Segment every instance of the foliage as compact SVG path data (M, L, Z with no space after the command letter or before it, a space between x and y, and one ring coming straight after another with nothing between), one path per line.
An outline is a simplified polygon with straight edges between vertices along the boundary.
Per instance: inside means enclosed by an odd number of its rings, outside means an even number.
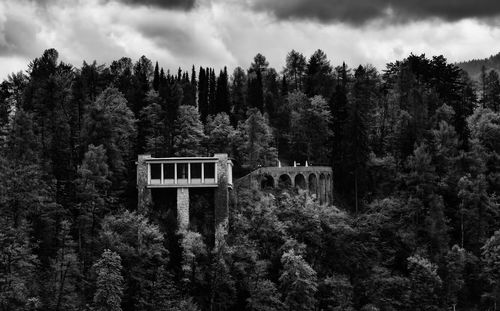
M191 106L179 106L179 116L175 123L174 131L176 134L174 138L174 148L176 156L199 156L201 153L201 146L205 136L203 130L203 124L201 123L199 114L195 107Z
M109 250L105 250L98 261L94 264L94 268L96 271L97 277L96 284L97 282L96 290L94 297L95 310L102 311L121 311L121 302L123 287L123 278L121 274L122 267L120 257L118 254Z
M136 60L121 58L107 65L91 62L76 68L59 60L59 52L50 48L30 63L26 73L11 74L0 86L0 310L214 310L471 310L494 309L500 296L498 246L500 176L499 77L492 67L498 56L480 71L477 85L458 67L441 56L410 55L377 70L371 66L334 65L320 49L307 57L293 49L287 56L283 70L273 68L264 55L258 53L246 69L200 67L172 72L143 56ZM221 152L228 153L234 164L234 187L230 192L229 233L215 236L212 229L175 232L175 190L151 189L152 207L137 213L135 160L138 154L150 153L155 157L212 155ZM333 206L324 204L313 194L296 187L246 188L237 179L260 167L294 163L333 166ZM212 227L211 216L215 189L192 189L190 229Z

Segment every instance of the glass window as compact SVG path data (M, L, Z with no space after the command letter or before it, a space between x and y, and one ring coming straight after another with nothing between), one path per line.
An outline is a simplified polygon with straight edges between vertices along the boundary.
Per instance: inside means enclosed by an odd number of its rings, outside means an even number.
M175 165L172 163L165 163L164 166L164 179L174 179L175 177Z
M201 177L201 163L191 163L191 178L194 179L200 179Z
M215 178L215 163L204 163L204 177L207 179L211 179Z
M151 179L161 179L161 164L150 164L151 168Z
M187 179L188 177L188 164L186 163L178 163L177 166L177 178L180 179Z

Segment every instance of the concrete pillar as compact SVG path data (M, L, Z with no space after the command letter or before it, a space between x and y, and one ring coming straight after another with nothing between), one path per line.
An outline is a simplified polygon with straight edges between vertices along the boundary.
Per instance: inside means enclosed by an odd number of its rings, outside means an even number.
M177 218L178 230L182 232L186 231L188 229L189 225L189 188L177 188Z
M227 174L228 158L228 154L215 154L214 157L218 158L218 162L216 164L216 170L218 183L218 187L215 189L214 200L215 200L214 204L215 208L214 214L215 218L215 234L216 238L225 236L228 230L229 214L229 195Z
M151 155L147 154L143 155L139 155L137 163L137 180L138 202L138 209L139 213L146 214L147 210L152 204L152 200L151 189L147 188L148 182L148 166L146 160L151 158Z

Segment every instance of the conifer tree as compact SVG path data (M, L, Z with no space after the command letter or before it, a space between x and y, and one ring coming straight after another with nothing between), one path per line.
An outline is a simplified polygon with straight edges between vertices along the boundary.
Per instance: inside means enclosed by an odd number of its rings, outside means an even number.
M198 83L197 79L196 74L195 66L193 65L192 67L190 85L191 83L191 88L192 96L194 100L193 105L197 107L198 107L197 93Z
M231 126L230 122L229 117L226 113L220 113L214 116L209 116L206 122L205 128L207 153L210 155L217 153L223 153L232 154L233 147L233 143L232 143L235 138L236 133L235 129Z
M264 94L262 78L262 74L260 70L255 70L251 69L248 73L248 91L247 100L249 107L257 108L262 113L264 109Z
M96 286L96 290L93 301L95 310L100 311L121 311L121 303L123 292L123 278L121 274L122 267L120 255L107 249L102 253L101 257L94 266L97 275Z
M128 160L132 152L132 144L136 136L135 119L133 114L127 106L127 101L117 89L113 88L107 88L89 108L85 116L85 127L83 135L87 144L99 145L103 145L107 153L109 168L113 174L111 179L114 183L123 182L122 178L126 173Z
M158 62L156 62L154 70L153 83L153 88L156 92L157 91L159 90L160 80L160 75L159 71Z
M216 107L217 81L215 73L215 70L212 68L209 69L208 84L208 114L206 115L211 115L216 114Z
M209 102L209 100L208 96L209 92L208 82L209 76L208 70L206 70L202 67L200 67L199 72L198 95L198 108L201 118L201 119L204 123L209 113L209 107L208 109Z
M236 126L238 122L243 120L246 118L247 106L246 98L247 90L247 77L245 72L240 66L234 69L231 81L231 98L232 108L231 121L234 126Z
M271 129L261 112L256 109L250 109L248 118L244 122L240 122L238 126L238 130L240 134L239 138L236 142L243 166L252 169L262 166L276 165L277 157L277 152L273 145L273 137Z
M304 88L304 78L306 71L306 59L303 54L293 50L287 54L286 60L286 64L284 69L284 73L290 86L292 90L299 91L304 91L303 86Z
M328 59L326 54L321 50L317 50L311 56L307 64L305 83L305 93L310 97L317 95L322 95L326 100L330 98L333 91L332 84L333 86L333 69Z
M228 78L227 69L228 68L224 67L224 71L221 70L219 76L217 80L216 101L215 109L214 113L219 113L223 112L229 115L230 109L230 95L229 91Z
M418 255L408 257L408 268L410 272L409 306L413 310L439 310L439 306L438 297L442 283L441 279L437 273L437 266L426 259Z
M174 148L176 156L200 156L202 153L201 146L205 137L203 129L203 125L201 122L199 114L196 108L192 106L179 106L179 116L175 123L175 127Z

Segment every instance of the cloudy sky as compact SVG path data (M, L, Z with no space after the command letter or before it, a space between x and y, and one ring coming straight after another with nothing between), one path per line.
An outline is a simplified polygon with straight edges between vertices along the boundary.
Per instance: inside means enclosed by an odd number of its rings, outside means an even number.
M286 53L294 48L308 56L318 48L325 51L334 65L340 64L344 61L351 66L370 63L380 69L388 62L403 58L411 52L431 55L444 54L451 62L486 57L500 52L500 1L496 0L0 0L0 79L5 78L8 73L26 69L29 61L41 55L46 48L55 47L63 60L79 67L83 60L109 64L112 60L127 56L135 60L144 55L168 69L175 70L179 65L188 69L191 65L220 67L226 65L230 68L237 66L248 67L254 55L259 52L266 56L273 67L282 70Z

